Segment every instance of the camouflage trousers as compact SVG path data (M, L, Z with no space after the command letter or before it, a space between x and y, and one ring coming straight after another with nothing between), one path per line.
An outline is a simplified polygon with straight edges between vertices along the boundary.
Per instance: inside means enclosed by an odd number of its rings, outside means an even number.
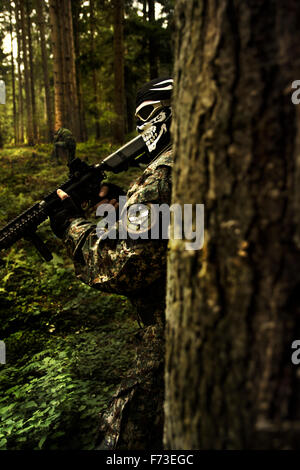
M128 376L123 380L105 412L100 417L100 437L101 443L97 449L102 450L163 450L163 428L164 371L164 341L163 328L159 325L151 325L140 330L137 339L136 359L132 370Z

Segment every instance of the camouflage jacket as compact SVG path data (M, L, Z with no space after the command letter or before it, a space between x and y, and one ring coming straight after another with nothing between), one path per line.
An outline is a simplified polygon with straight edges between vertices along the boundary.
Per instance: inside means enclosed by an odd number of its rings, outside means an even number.
M64 241L70 254L74 261L76 275L81 280L92 287L107 292L125 295L130 298L135 305L141 320L146 325L162 321L162 312L164 308L167 240L135 239L128 238L124 240L118 238L119 225L116 226L116 239L103 238L96 233L96 225L82 218L73 220L64 237ZM171 168L173 163L172 150L165 152L149 165L141 176L130 188L127 193L127 208L134 204L165 203L170 205L171 197Z
M145 326L135 335L136 357L128 374L122 381L107 408L100 416L99 424L98 449L114 450L162 449L163 425L164 374L164 323L167 240L135 239L119 239L117 233L116 239L105 238L97 233L95 225L84 219L75 219L68 228L64 240L74 261L76 275L86 284L103 291L126 295L136 307L139 317ZM148 166L142 175L131 187L127 193L127 209L134 204L170 204L171 196L171 184L172 150L163 154ZM116 232L120 229L119 223L116 223Z

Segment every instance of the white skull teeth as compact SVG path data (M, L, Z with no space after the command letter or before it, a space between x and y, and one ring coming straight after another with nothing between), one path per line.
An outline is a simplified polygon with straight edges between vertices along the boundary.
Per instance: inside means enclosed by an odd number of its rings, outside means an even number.
M166 124L163 124L158 135L157 134L155 126L152 127L149 132L142 134L143 139L145 142L148 148L149 152L151 152L156 149L157 142L158 142L163 133L167 132L167 128Z
M143 139L148 143L152 143L157 137L156 127L154 126L152 126L152 127L143 133Z
M168 132L167 126L165 122L167 118L167 114L163 109L160 113L151 120L147 122L145 122L141 125L137 127L138 132L141 134L143 139L147 146L148 150L150 153L156 150L157 145L160 139L163 134Z

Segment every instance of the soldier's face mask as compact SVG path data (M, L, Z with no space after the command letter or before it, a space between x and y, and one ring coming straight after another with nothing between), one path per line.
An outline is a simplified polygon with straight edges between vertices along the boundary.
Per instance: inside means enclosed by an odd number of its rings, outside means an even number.
M150 156L154 158L163 152L170 144L170 129L172 112L171 112L170 101L145 101L137 107L135 115L137 119L137 131L141 135L147 146Z

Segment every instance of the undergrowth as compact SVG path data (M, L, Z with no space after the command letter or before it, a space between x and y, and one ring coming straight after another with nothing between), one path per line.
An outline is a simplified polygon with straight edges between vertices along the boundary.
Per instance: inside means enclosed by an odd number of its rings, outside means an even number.
M73 267L60 240L54 237L47 221L37 230L53 254L53 261L46 263L29 243L23 240L16 243L11 249L1 253L0 264L0 339L6 343L7 360L5 365L0 365L0 449L22 450L33 449L95 449L100 412L108 406L109 401L121 380L130 367L134 352L134 335L138 327L131 305L125 297L102 293L86 286L75 278ZM63 164L58 165L50 158L51 146L44 144L33 147L7 148L0 151L0 228L14 217L57 187L67 178L67 167ZM114 150L108 142L78 144L77 155L91 163L98 162ZM118 175L113 175L110 180L126 189L141 171L133 169Z

